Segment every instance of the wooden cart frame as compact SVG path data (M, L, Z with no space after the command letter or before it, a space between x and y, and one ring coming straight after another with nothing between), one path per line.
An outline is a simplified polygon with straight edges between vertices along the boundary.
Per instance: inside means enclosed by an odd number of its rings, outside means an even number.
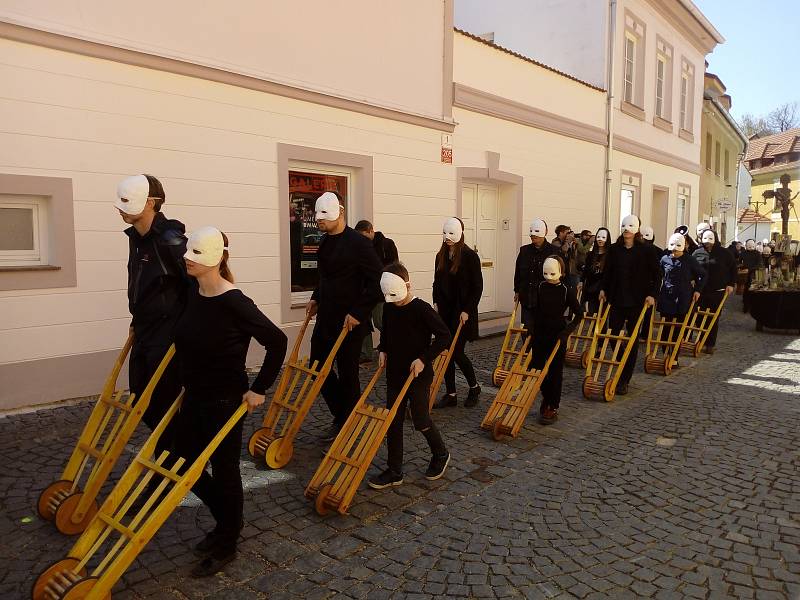
M497 387L501 387L503 382L508 375L517 358L523 352L522 347L524 342L528 337L528 331L521 325L517 327L516 322L517 313L521 312L519 306L519 302L516 302L511 314L498 359L496 368L492 371L492 382Z
M597 313L586 315L582 318L577 327L569 337L566 343L566 348L564 361L567 366L577 368L586 368L588 364L589 348L594 337L595 330L602 330L609 314L609 308L602 300L599 305Z
M434 377L430 387L429 398L429 411L433 411L436 396L441 386L445 374L453 356L454 350L463 326L463 322L459 322L458 326L448 349L437 356L433 362L432 367L434 371Z
M716 322L729 295L726 291L722 299L716 309L695 307L694 312L690 311L691 317L686 326L684 336L680 345L680 352L684 354L688 354L695 357L699 357L713 326Z
M650 326L646 346L646 351L644 367L647 374L662 374L666 376L670 374L677 363L677 358L687 325L695 304L693 300L683 320L671 319L655 316L655 310L651 311Z

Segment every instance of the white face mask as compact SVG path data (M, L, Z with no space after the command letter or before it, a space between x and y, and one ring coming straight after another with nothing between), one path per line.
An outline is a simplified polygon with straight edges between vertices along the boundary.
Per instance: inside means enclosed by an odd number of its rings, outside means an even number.
M640 222L637 216L633 215L629 215L624 218L622 222L621 227L622 232L635 233L639 232Z
M605 244L608 240L608 235L607 231L603 230L601 230L596 233L595 240L601 242Z
M529 236L546 237L547 233L547 226L546 222L542 219L536 218L531 223L529 229Z
M708 222L700 222L696 227L696 235L698 239L701 239L701 237L704 231L712 229Z
M763 246L767 246L769 243L769 239L766 239L766 238L762 240L762 244Z
M463 229L461 223L457 218L451 217L443 223L443 236L444 240L456 243L461 240L463 233Z
M746 251L747 250L751 250L751 251L756 249L756 244L754 240L747 240L745 244Z
M646 240L651 241L653 241L654 237L654 232L653 228L649 226L644 226L641 230L642 237Z
M543 275L546 281L558 281L561 277L561 270L559 262L554 258L547 258L543 264Z
M393 303L399 302L405 299L409 291L409 287L403 279L397 275L388 272L384 272L381 277L380 286L386 302Z
M331 192L325 192L316 200L315 207L315 216L316 220L336 221L340 215L341 209L338 198Z
M706 230L702 232L701 239L702 244L715 244L715 238L714 234L712 230Z
M771 247L767 245L766 245L764 246L763 247L763 254L767 256L771 255Z
M686 241L684 236L678 233L674 233L669 239L667 247L671 251L677 251L684 252L685 248Z
M149 195L149 191L150 187L149 182L144 175L136 175L125 179L120 182L117 187L117 199L114 204L116 208L125 213L131 215L137 215L143 212Z
M205 266L212 267L220 263L222 259L224 250L228 249L224 244L224 240L220 231L213 227L207 226L199 229L189 234L187 242L187 250L183 258Z

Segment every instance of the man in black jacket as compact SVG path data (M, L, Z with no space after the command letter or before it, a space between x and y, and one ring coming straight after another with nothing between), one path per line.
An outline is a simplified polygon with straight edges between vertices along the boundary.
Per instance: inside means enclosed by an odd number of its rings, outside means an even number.
M622 222L622 234L608 251L599 298L610 303L611 307L608 322L609 329L615 333L625 329L629 335L637 334L633 330L644 305L651 307L654 305L661 273L658 261L652 249L643 243L639 231L639 219L634 215L627 215ZM639 343L635 343L623 368L616 390L618 395L625 395L636 364Z
M383 297L380 286L382 266L369 240L347 226L341 199L335 192L326 192L317 199L315 209L318 229L325 234L318 248L318 269L319 281L306 308L308 313L317 317L311 339L310 362L317 360L322 365L330 352L343 326L349 330L336 356L336 373L331 371L322 387L321 392L334 419L332 427L322 441L332 441L345 422L360 396L358 359L363 339L372 329L369 320L372 309Z
M531 223L529 228L530 244L521 247L516 260L514 278L514 303L519 302L521 310L521 322L531 336L534 319L534 312L537 295L538 285L544 280L542 268L546 258L558 252L546 239L548 232L546 221L536 217Z
M748 273L747 280L743 292L743 312L747 313L749 310L750 288L754 274L758 269L762 268L763 262L761 254L756 248L756 243L754 239L748 239L745 243L745 248L741 254L742 265L747 269Z
M130 391L140 397L172 342L175 324L184 307L188 282L183 256L186 251L185 227L180 221L167 219L161 211L165 196L162 184L153 175L136 175L125 179L118 185L115 205L125 223L132 225L124 231L129 239L128 280L128 293L129 309L132 315L131 327L134 338L129 360L129 381ZM151 398L150 403L142 418L151 430L155 428L179 393L181 387L176 360L172 360L162 376ZM171 447L171 433L168 429L159 441L158 450Z
M705 284L699 300L699 308L716 310L723 298L734 291L737 277L737 266L733 255L720 244L716 234L713 230L708 229L701 232L701 239L702 245L692 254L698 262L706 271ZM704 346L704 351L709 354L714 354L719 322L719 316L710 331Z

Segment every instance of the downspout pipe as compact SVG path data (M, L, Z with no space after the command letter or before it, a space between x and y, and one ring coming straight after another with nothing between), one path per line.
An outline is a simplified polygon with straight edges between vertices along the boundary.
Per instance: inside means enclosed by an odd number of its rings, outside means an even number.
M617 0L609 0L608 12L607 63L606 71L607 77L606 85L607 93L606 120L607 138L605 152L604 189L602 225L610 229L609 225L611 216L612 161L613 147L614 100L613 85L615 78L615 62L614 58L615 48Z

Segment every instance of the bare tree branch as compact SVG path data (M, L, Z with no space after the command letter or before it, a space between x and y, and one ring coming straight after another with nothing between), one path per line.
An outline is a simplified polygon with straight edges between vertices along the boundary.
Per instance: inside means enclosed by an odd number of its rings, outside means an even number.
M780 105L769 113L766 117L766 121L770 128L778 132L782 132L800 126L800 116L797 101Z

